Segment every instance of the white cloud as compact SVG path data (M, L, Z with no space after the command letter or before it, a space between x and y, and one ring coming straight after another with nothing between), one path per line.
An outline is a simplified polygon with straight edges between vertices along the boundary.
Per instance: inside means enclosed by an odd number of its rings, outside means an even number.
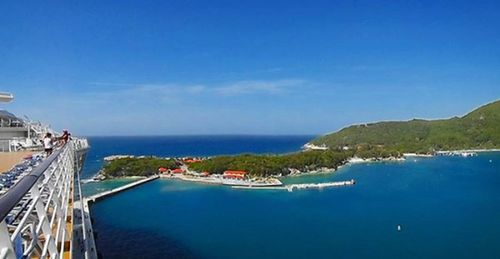
M203 85L193 85L195 86L190 86L186 87L186 91L191 94L198 94L203 92L206 91L206 87Z
M276 94L286 92L289 87L298 86L305 82L302 80L275 80L273 81L241 81L237 82L227 85L213 88L215 92L222 95L234 95L257 94Z
M306 81L298 79L284 79L280 80L249 80L239 81L218 85L207 85L199 84L193 85L171 84L147 84L117 83L93 82L88 84L97 85L103 87L124 87L121 89L114 89L111 91L107 90L91 94L106 95L114 95L141 96L145 95L164 96L178 96L187 94L192 95L203 93L225 96L230 96L256 94L278 94L286 92L291 89L290 88L303 85Z

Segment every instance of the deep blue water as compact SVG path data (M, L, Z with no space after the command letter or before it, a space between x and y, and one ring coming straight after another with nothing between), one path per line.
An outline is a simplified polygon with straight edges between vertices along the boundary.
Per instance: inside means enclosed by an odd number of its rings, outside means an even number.
M236 190L221 186L204 185L168 180L157 180L103 200L92 206L91 211L97 236L98 249L104 258L334 258L354 258L367 257L390 258L500 258L500 153L486 153L473 158L441 157L426 159L409 160L402 162L362 164L347 166L332 174L287 178L285 182L303 182L334 181L354 178L357 182L356 186L318 190L306 190L293 192ZM399 223L403 231L396 231Z

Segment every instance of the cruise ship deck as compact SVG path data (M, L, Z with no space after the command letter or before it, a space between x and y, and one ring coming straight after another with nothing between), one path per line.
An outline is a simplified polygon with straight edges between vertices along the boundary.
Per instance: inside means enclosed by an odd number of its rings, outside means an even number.
M76 230L86 229L74 219L79 217L79 211L75 210L74 202L81 200L81 195L79 181L79 174L89 146L86 139L74 138L64 145L58 148L48 157L39 154L25 159L20 163L14 166L7 174L13 178L7 180L12 181L13 185L9 185L7 189L2 191L0 198L0 258L96 258L95 253L91 254L86 251ZM80 251L85 256L75 256L73 252L78 247L83 247Z
M82 199L80 185L79 176L89 145L85 138L72 137L67 142L61 141L55 144L53 154L47 155L42 151L41 142L46 133L58 134L50 128L41 124L22 119L7 111L1 109L0 114L0 258L98 258L95 248L88 245L88 240L93 240L93 234L85 235L91 227L89 218L79 206ZM14 98L11 94L0 93L0 102L9 102ZM86 218L87 224L82 221Z

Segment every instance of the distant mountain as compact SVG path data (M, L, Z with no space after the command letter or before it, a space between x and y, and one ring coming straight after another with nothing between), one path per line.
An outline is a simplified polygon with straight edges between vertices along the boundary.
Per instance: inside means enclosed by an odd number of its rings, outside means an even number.
M423 153L435 150L444 150L492 148L500 148L500 99L479 108L462 117L454 117L449 119L439 120L423 120L415 119L408 121L397 121L381 122L350 126L334 133L325 135L315 139L309 142L316 145L320 145L324 144L331 149L339 149L346 148L357 150L369 149L376 147L391 151L408 152L418 152Z

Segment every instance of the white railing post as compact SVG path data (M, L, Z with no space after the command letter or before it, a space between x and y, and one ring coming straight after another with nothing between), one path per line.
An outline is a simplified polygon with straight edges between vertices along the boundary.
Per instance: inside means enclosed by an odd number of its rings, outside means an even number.
M20 256L27 258L34 256L41 258L62 258L67 250L66 241L71 241L72 237L67 226L68 216L72 216L70 202L73 198L75 172L80 168L76 166L77 158L77 151L88 148L87 141L75 139L70 141L48 160L33 170L31 174L26 176L19 182L21 186L14 185L11 195L7 198L0 196L0 210L2 217L0 224L0 258L16 258Z
M12 258L16 258L16 257L12 242L11 243L9 232L5 220L0 221L0 258L6 258L8 259Z
M42 251L42 257L46 257L48 252L52 258L57 258L57 251L55 243L53 237L51 226L49 221L47 212L40 196L40 193L37 186L34 186L31 191L31 194L36 203L35 204L35 211L37 215L39 223L39 227L37 227L37 234L39 233L45 237L45 242L44 247ZM43 231L40 233L39 231L39 230Z

